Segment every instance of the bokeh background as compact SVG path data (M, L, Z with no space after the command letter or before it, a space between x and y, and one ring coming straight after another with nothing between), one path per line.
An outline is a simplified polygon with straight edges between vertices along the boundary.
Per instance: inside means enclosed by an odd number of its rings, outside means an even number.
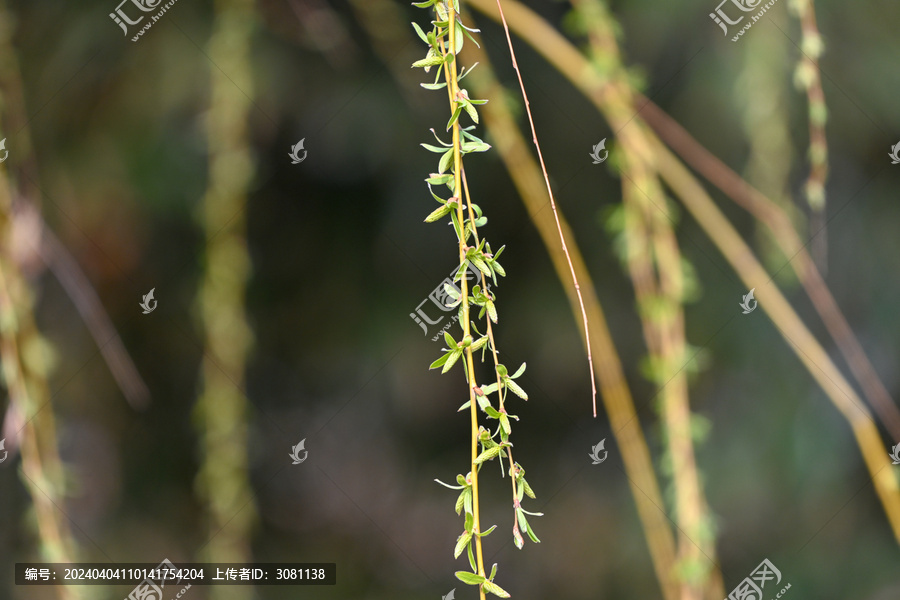
M250 168L238 211L216 213L225 229L235 216L246 221L247 283L236 302L249 331L244 380L233 382L247 400L233 437L219 431L221 447L246 456L247 501L220 507L241 522L253 562L337 562L338 585L306 588L258 587L249 598L401 599L475 596L452 576L468 563L451 557L462 523L452 510L456 494L434 483L468 471L468 415L455 412L466 396L460 370L444 376L427 369L442 349L409 316L457 263L455 235L447 225L421 222L434 207L423 179L435 169L434 156L418 146L447 121L446 96L416 86L426 76L408 66L425 53L408 22L427 23L426 12L394 1L266 0L247 4L233 34L249 41L243 68L228 33L215 45L216 17L228 3L180 0L135 43L108 17L116 2L7 1L0 26L9 43L0 61L18 65L21 85L2 89L7 183L26 193L93 287L148 389L151 402L141 410L129 405L64 285L25 245L22 270L33 291L36 323L53 352L47 380L66 482L58 509L71 527L80 560L110 562L200 561L215 533L200 477L205 463L241 465L231 452L206 456L197 404L204 391L202 371L211 353L201 322L216 312L200 302L209 249L217 239L203 205L212 176L215 82L247 121L241 149ZM682 252L694 266L700 294L685 308L687 340L702 351L704 368L691 379L690 399L703 435L695 447L727 591L767 557L781 570L791 598L890 600L900 597L900 554L850 429L761 310L742 316L738 304L747 290L699 226L682 210L677 230ZM500 563L498 580L515 598L646 599L662 597L607 414L591 417L590 377L578 328L546 250L495 151L467 159L468 186L490 221L483 231L495 247L505 244L497 336L505 364L529 364L521 381L531 400L510 404L520 417L512 440L545 516L531 520L542 544L512 545L508 484L494 461L483 469L482 523L499 527L485 542L487 564ZM898 394L900 169L886 155L900 139L899 5L885 1L845 3L826 0L814 4L826 49L821 59L829 147L827 283L893 398ZM793 81L802 43L798 21L783 0L735 44L709 18L714 1L611 1L626 64L633 68L642 90L718 157L765 193L787 197L805 224L803 185L809 169L806 95ZM614 160L595 166L587 153L604 137L615 158L615 132L586 100L523 41L513 36L553 189L587 262L625 369L667 501L673 499L654 385L641 374L645 348L633 290L601 217L623 200ZM57 599L58 589L13 586L13 563L43 559L33 504L16 450L0 467L0 599ZM502 29L476 12L472 18L524 133L528 127ZM846 368L803 291L783 268L776 281L840 367ZM569 3L527 1L528 5L582 48ZM708 188L747 241L762 255L769 245L751 217ZM130 587L82 587L90 599L124 598ZM592 466L588 453L605 438L609 460ZM153 287L159 308L145 316L137 303ZM242 325L226 310L212 319L225 332ZM309 457L291 466L290 448L304 439ZM308 156L292 165L288 152L302 138ZM212 588L193 587L188 598L206 599ZM18 93L25 120L11 118ZM784 266L770 256L770 273ZM218 411L214 391L207 410Z

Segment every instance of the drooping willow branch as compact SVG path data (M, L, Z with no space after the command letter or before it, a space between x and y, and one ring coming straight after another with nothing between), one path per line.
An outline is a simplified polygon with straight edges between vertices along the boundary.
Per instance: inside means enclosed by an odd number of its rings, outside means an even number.
M451 115L446 127L451 133L451 142L447 143L434 133L439 145L422 144L425 149L441 155L437 171L425 179L431 193L440 206L424 219L430 223L449 216L457 237L459 265L453 281L459 281L459 288L445 283L444 291L451 301L445 305L458 308L462 337L458 343L449 332L444 332L445 353L430 365L432 369L441 368L445 374L458 362L462 362L468 389L468 401L459 408L469 410L471 429L471 467L467 476L457 475L457 486L443 485L460 491L456 506L457 514L464 512L464 529L457 540L454 558L466 551L472 571L457 571L459 581L478 587L481 599L488 593L509 598L508 593L495 583L496 563L488 576L485 570L482 540L494 527L482 532L480 520L479 471L484 463L495 458L508 459L513 496L513 538L518 548L524 547L524 534L539 543L526 515L541 516L527 511L521 506L524 496L536 497L524 476L525 470L512 458L511 420L519 418L507 412L506 403L508 391L527 401L527 393L514 381L525 371L525 363L513 374L499 361L494 332L498 319L496 296L488 281L496 285L498 276L506 276L498 260L503 248L494 253L478 229L486 224L481 208L472 201L463 166L465 154L487 151L491 147L471 132L480 121L476 107L487 101L471 98L459 83L471 70L458 69L458 55L466 39L476 43L470 34L477 31L463 25L455 1L427 0L415 5L421 8L433 8L436 17L428 34L413 22L417 35L428 47L426 56L412 65L428 71L437 66L434 82L420 84L428 90L446 89ZM481 349L482 361L488 348L491 353L494 383L478 386L473 355ZM494 433L479 424L479 410L498 424ZM469 264L478 269L480 282L469 288ZM452 196L444 200L431 186L445 186ZM462 127L460 121L464 114L474 125ZM484 319L485 334L479 331L476 321ZM489 399L492 394L497 394L497 405ZM481 309L473 320L472 308Z

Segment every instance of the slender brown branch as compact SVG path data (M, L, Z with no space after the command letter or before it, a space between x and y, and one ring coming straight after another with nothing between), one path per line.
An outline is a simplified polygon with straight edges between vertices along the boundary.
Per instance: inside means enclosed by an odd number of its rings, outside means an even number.
M527 95L517 62L508 27L502 9L501 0L497 0L497 7L506 35L512 63L517 75L521 92L524 102L532 134L532 140L535 146L548 194L552 210L556 219L556 223L562 249L566 257L576 293L578 297L585 332L584 337L591 378L593 416L597 417L596 400L596 386L591 348L588 320L580 287L566 243L566 239L561 227L553 194L537 135Z

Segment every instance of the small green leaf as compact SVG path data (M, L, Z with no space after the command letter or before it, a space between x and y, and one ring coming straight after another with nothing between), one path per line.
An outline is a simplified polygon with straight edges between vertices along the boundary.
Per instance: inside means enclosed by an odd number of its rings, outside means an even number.
M429 367L429 369L434 369L446 363L451 353L448 352L432 363Z
M460 535L457 541L454 551L454 558L458 558L458 557L463 551L470 542L472 537L472 534L468 532L464 532L464 533Z
M460 406L460 407L457 412L460 412L470 407L472 402L468 401L467 402Z
M534 493L532 489L523 476L522 478L519 478L519 485L523 488L526 495L533 499L536 499L536 495Z
M450 352L447 360L442 370L442 374L443 374L450 370L452 367L458 360L462 354L462 350L456 350L451 352Z
M419 85L424 88L430 90L438 90L447 86L446 82L442 82L438 83L420 83Z
M483 336L473 343L472 348L473 352L478 350L488 342L488 336Z
M474 516L470 513L466 513L465 518L465 531L469 534L470 538L473 532L474 522Z
M471 568L472 568L473 572L477 572L478 570L476 564L474 555L472 549L472 544L467 545L467 552Z
M412 3L412 5L421 8L428 8L436 2L436 0L424 0L426 1L416 3Z
M507 377L504 381L506 387L518 396L525 400L529 400L526 392L511 379Z
M464 505L465 495L470 492L468 488L465 488L461 493L458 498L455 506L455 510L456 514L460 514Z
M466 486L463 478L463 484L459 486L453 486L445 483L437 479L434 479L434 481L445 487L449 488L450 489L456 489L456 490L465 488ZM461 477L463 476L457 476L459 477L457 478Z
M451 128L457 121L462 109L462 105L458 103L456 108L453 113L449 121L448 121L446 129L450 130Z
M449 204L445 204L432 212L425 218L424 222L429 223L435 222L448 214L453 209Z
M477 574L464 571L459 571L454 574L461 581L469 585L478 585L482 584L486 579L482 576Z
M491 570L491 574L489 578L492 581L495 577L497 572L498 564L494 563Z
M498 526L494 525L484 532L477 534L479 538L480 537L485 537L487 536L494 531L497 527Z
M497 410L490 406L484 408L485 412L487 413L489 417L496 419L500 419L500 414Z
M505 365L499 364L496 368L497 373L502 377L504 377L508 376L508 371Z
M449 169L453 161L453 149L451 149L446 151L444 155L441 158L439 164L439 173L443 174Z
M486 461L495 458L499 454L501 449L499 446L495 446L484 451L474 460L474 464L481 464Z
M492 301L488 300L485 305L487 309L488 314L492 322L497 323L498 319L498 315L494 304Z
M482 391L484 394L486 396L494 392L498 389L498 387L497 383L493 383L486 386L482 386Z
M425 43L430 45L428 38L424 32L418 24L412 21L412 25L417 34Z
M484 591L495 595L501 598L510 598L510 594L491 581L486 580L483 584Z
M499 418L501 426L508 436L511 432L511 426L507 414L501 413Z
M526 368L526 363L523 363L515 373L511 376L509 376L513 379L517 378L523 374Z
M454 350L458 345L454 338L446 331L443 333L445 341L448 345L448 349Z

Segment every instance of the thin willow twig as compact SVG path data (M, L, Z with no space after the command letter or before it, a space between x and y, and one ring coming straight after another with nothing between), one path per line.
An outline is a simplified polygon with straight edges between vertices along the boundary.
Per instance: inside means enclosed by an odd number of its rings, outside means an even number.
M596 386L591 349L588 320L580 287L569 253L560 223L555 202L546 167L541 150L531 112L530 105L516 58L507 23L506 23L501 4L501 0L497 0L497 7L505 31L511 58L512 65L516 72L525 106L532 134L532 140L535 146L548 194L552 210L556 220L557 228L563 252L566 256L570 272L579 301L585 333L584 337L591 375L593 416L597 417L596 398Z

